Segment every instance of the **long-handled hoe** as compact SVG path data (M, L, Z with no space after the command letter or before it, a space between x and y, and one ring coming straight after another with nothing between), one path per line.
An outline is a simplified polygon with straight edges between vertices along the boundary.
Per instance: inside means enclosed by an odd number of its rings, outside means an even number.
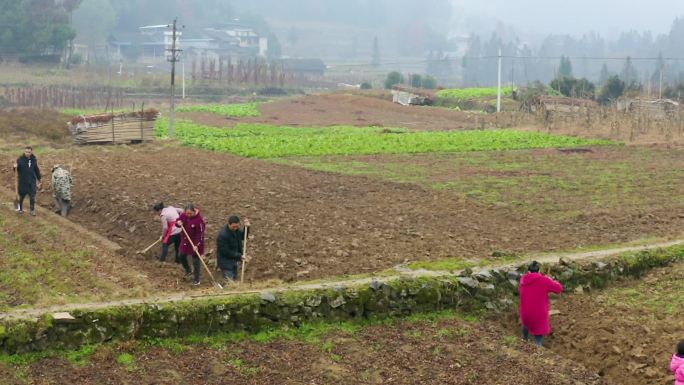
M14 193L15 191L15 196L14 205L16 210L19 210L20 199L19 194L19 188L18 183L19 185L18 178L18 171L16 167L13 167L15 183L15 188Z
M180 227L193 248L195 252L201 263L209 275L215 287L220 288L218 289L223 289L223 286L218 283L215 279L212 273L206 264L195 245L194 244L183 226Z
M162 240L162 238L160 238L146 248L142 250L138 251L137 250L137 254L144 254L148 252L148 251Z
M246 228L244 232L243 251L243 260L241 264L240 284L243 285L244 283L244 275L246 262L247 252L246 254L247 248L247 242L248 238L247 236L249 231Z

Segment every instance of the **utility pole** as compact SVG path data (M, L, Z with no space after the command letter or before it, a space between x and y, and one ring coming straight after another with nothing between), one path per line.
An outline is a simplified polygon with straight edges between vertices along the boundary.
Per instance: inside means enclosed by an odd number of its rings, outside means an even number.
M171 62L171 92L170 101L169 124L168 134L172 139L175 135L175 76L176 64L179 60L180 54L183 51L177 47L176 43L178 34L177 25L177 18L173 20L172 29L172 39L171 48L166 50L170 52L169 58L167 60Z
M662 65L659 72L659 99L662 99L662 95L663 77L663 70Z
M502 91L501 87L502 79L502 52L501 48L499 48L498 55L498 72L497 93L497 113L502 111L501 110L501 95Z

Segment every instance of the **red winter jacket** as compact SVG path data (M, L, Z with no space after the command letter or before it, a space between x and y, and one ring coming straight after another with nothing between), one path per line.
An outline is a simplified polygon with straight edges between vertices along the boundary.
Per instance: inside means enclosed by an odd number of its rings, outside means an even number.
M548 293L555 293L560 294L563 290L563 286L558 282L550 278L539 273L528 273L522 276L520 284L520 318L522 323L529 331L533 335L547 335L551 332L549 311L550 307Z
M202 255L204 254L205 240L205 223L200 213L200 209L196 209L196 212L194 216L190 217L185 213L181 214L177 221L182 221L182 227L184 228L191 240L198 249L199 253ZM183 255L188 255L196 257L196 255L184 232L181 232L181 238L180 253Z

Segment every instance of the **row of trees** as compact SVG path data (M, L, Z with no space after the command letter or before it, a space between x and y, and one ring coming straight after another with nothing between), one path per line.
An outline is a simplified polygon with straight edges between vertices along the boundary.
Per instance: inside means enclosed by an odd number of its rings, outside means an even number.
M597 84L585 78L574 78L571 61L563 56L559 68L559 76L547 85L538 81L532 82L525 90L527 97L538 95L560 95L568 97L595 100L603 104L613 103L619 98L627 94L638 94L643 91L641 85L635 82L627 82L619 75L608 75L604 82ZM390 89L397 85L404 84L411 87L430 89L437 89L437 82L434 77L427 75L411 74L406 77L398 71L393 71L388 74L384 82L384 88ZM666 96L674 98L681 98L684 94L684 82L677 87L669 88L665 91ZM371 88L370 83L363 83L362 90ZM626 69L625 73L629 74L629 68Z
M547 93L563 95L569 97L596 100L603 104L608 104L615 101L629 91L639 91L629 88L627 85L618 75L613 75L608 78L605 83L597 87L596 84L584 78L579 79L572 77L563 77L555 79L549 84L549 89Z
M575 77L571 60L567 57L561 57L556 78L550 82L549 87L558 94L569 97L591 99L604 103L609 103L626 94L639 95L643 93L653 94L653 96L679 97L679 91L675 92L678 86L664 88L662 80L663 76L664 61L661 56L657 62L655 69L648 82L658 86L647 89L639 77L633 61L628 57L625 61L619 74L614 74L609 71L607 65L603 65L597 83L593 82L584 77L580 78Z
M563 56L574 58L574 72L576 76L603 83L613 74L618 74L627 83L659 83L662 75L663 82L667 84L675 84L684 78L684 60L679 60L684 49L684 18L676 18L673 23L669 33L656 36L649 32L641 33L634 31L623 33L615 40L610 41L595 33L586 34L580 37L565 35L550 35L543 39L539 45L533 46L522 41L514 35L509 34L506 39L494 33L488 40L476 35L470 37L467 51L462 61L463 77L466 86L486 86L496 83L498 49L502 48L504 59L504 78L519 84L525 84L536 80L547 83L562 75L563 69L559 66L557 58ZM648 58L648 60L636 60L628 58ZM627 58L622 60L604 59L606 58ZM629 68L629 72L625 73L625 68Z
M14 55L55 55L63 53L76 34L70 23L72 13L79 7L81 0L0 0L0 57L7 54Z
M433 89L437 88L437 81L434 77L427 75L412 74L408 76L408 80L404 75L397 71L393 71L388 74L384 82L385 89L390 89L396 85L405 84L411 87L418 88Z

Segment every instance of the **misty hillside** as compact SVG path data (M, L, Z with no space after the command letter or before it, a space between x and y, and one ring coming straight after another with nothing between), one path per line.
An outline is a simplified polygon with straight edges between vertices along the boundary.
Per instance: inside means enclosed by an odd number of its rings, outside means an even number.
M237 20L254 26L278 41L284 55L299 57L319 57L331 59L370 57L374 38L378 37L384 55L389 57L414 55L421 56L428 50L447 49L451 6L448 0L434 0L429 8L409 0L376 0L286 1L266 0L249 2L245 1L205 0L196 3L178 0L84 0L74 14L77 39L93 44L102 44L111 35L132 33L140 26L170 23L176 15L189 33L206 27L219 25ZM99 21L96 26L91 21L95 15Z

